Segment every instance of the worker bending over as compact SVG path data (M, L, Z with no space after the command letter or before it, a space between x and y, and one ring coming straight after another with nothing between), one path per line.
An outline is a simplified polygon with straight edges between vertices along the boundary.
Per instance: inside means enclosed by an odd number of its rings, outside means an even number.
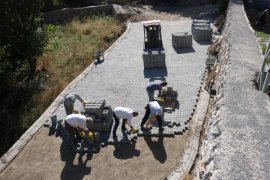
M157 89L159 92L159 97L161 94L162 87L167 86L167 82L165 81L155 81L153 82L149 82L146 87L146 90L148 94L149 100L149 102L154 100L154 93Z
M141 125L141 129L144 129L144 125L147 121L148 119L148 123L146 124L152 124L153 121L156 120L158 121L159 129L161 131L163 131L162 122L163 111L161 107L157 101L152 101L150 102L149 102L145 108L146 109L145 114L142 120Z
M67 116L65 122L65 126L69 133L69 134L73 141L73 143L76 143L76 138L80 138L81 137L80 134L81 133L83 132L88 135L90 133L88 129L93 121L91 117L87 117L81 114L71 114Z
M69 94L66 96L65 96L64 100L64 104L65 110L67 115L72 114L75 110L74 111L74 106L76 99L80 100L84 107L85 103L82 98L78 95L74 93L71 93Z
M130 108L122 107L116 107L113 111L113 115L115 122L115 124L113 130L113 137L115 138L117 137L116 132L119 125L119 119L123 119L122 124L122 130L126 130L126 126L125 128L126 122L130 128L130 132L134 134L135 132L136 134L136 129L133 127L131 122L132 118L138 116L138 112L134 111Z

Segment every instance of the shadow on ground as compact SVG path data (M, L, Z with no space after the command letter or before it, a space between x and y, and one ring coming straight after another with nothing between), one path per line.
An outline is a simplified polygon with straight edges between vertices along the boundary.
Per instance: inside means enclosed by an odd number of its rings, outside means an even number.
M149 82L150 80L150 82L155 80L158 79L163 81L166 79L164 78L168 76L167 68L166 67L164 68L156 68L148 69L144 69L144 77L146 78L150 78Z
M113 153L114 157L120 159L129 159L135 156L137 157L140 156L140 151L136 149L135 144L136 146L136 142L130 142L132 143L120 144L116 144L114 145L115 149Z
M152 151L153 155L157 161L158 160L160 163L164 163L167 159L167 156L165 148L163 144L164 137L158 137L158 140L157 141L153 141L152 137L148 136L144 136L144 139L146 142L151 151Z
M84 153L79 153L78 160L78 164L76 164L74 163L76 155L76 152L70 147L72 146L67 146L63 144L62 143L60 150L61 156L61 160L66 162L64 163L66 163L61 173L60 178L63 180L73 180L83 179L84 177L85 176L90 174L91 172L91 167L87 167L87 161L92 159L93 154L92 153L92 152L87 153L83 152ZM83 162L83 156L85 156L86 154L86 158Z
M195 52L194 48L193 47L189 48L176 48L174 47L175 52L178 54L192 53Z

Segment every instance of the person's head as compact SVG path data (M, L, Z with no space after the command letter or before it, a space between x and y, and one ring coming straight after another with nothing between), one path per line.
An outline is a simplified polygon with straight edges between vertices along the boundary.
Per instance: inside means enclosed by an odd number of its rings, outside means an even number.
M91 117L87 117L86 119L86 123L88 130L91 125L92 127L93 122L93 119Z
M162 87L167 86L167 82L165 81L164 80L161 84Z
M133 112L133 117L134 117L138 116L138 112L136 111Z

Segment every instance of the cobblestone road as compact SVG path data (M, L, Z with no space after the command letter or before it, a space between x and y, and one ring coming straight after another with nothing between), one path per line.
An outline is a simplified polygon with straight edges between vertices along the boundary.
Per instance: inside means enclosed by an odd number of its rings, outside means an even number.
M180 123L180 127L172 127L165 126L165 133L170 131L179 132L185 127L184 125L190 116L196 103L197 95L200 88L201 82L205 69L205 65L204 61L207 57L206 51L209 44L205 43L199 44L193 40L193 48L178 49L174 49L171 42L171 34L175 32L191 31L191 20L183 20L179 21L161 21L163 44L165 50L166 58L166 69L158 69L144 70L142 57L143 45L143 28L142 23L132 23L131 27L113 47L105 53L105 61L95 66L81 82L71 91L77 93L87 100L101 99L105 98L108 105L114 108L120 106L129 107L139 112L139 116L133 119L133 124L139 127L142 118L144 114L144 107L148 100L147 93L144 86L150 81L157 80L166 80L171 87L178 91L179 108L171 113L165 113L164 118L166 125L175 122ZM59 119L65 119L65 113L63 105L60 105L55 113ZM121 128L117 132L120 139L122 135ZM76 103L76 109L82 108L80 103Z

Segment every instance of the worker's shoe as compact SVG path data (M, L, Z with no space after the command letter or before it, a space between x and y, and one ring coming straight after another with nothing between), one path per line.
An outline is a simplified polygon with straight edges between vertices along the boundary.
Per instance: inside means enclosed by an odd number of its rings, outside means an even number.
M165 130L164 129L163 127L159 127L159 133L161 133Z

